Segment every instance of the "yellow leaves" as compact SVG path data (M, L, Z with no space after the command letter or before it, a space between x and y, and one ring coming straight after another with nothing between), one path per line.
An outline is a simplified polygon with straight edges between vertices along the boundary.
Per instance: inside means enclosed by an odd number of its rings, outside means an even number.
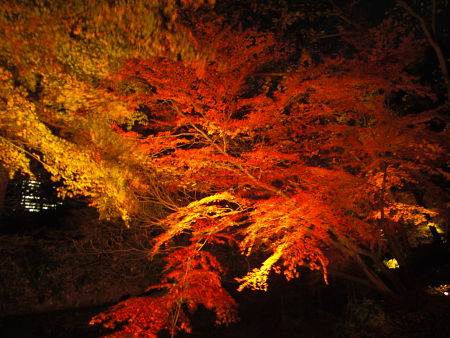
M22 93L20 88L15 88L6 82L2 82L1 93L7 96L6 110L0 115L0 129L5 137L0 138L0 147L2 151L0 159L11 174L18 170L31 175L28 156L32 156L43 164L44 168L50 173L55 181L62 180L66 186L60 189L61 196L71 197L78 195L83 195L91 198L103 217L120 217L127 223L133 213L137 212L136 202L131 192L131 187L127 184L133 175L131 171L127 169L125 164L118 165L117 158L132 166L139 156L129 151L131 147L129 140L123 140L111 130L109 120L100 114L90 120L95 122L88 126L86 117L74 117L62 121L61 127L73 127L76 123L78 128L85 127L83 132L91 137L89 145L72 143L53 134L41 119L40 112L34 104L26 99L26 94ZM89 103L89 99L96 100L93 105L98 104L98 93L94 94L86 85L74 80L68 82L61 92L67 97L61 101L67 103L69 108L78 110L82 106ZM93 144L108 153L109 157L96 158L96 152L91 151ZM42 153L41 159L31 153L35 152ZM72 134L76 135L76 129L71 129ZM66 98L73 98L72 102Z
M227 192L223 192L213 195L209 196L193 202L188 205L187 208L194 209L196 209L203 206L208 204L211 203L222 201L235 201L238 199L235 197Z
M98 116L109 121L114 121L122 123L127 119L131 117L134 112L127 107L117 98L103 90L95 87L86 82L81 81L71 76L67 76L59 79L63 83L62 87L60 84L57 88L52 88L53 91L58 93L55 103L63 106L66 111L72 114L82 115L86 116L90 114L95 115L98 120Z
M383 260L383 264L389 269L398 269L399 267L398 261L394 258L390 259L387 259Z
M260 290L267 291L268 285L267 280L270 272L275 264L279 261L283 254L286 245L282 244L277 247L272 255L264 261L261 267L253 269L253 271L248 273L247 275L241 278L235 278L240 284L237 290L241 291L247 287L256 290Z
M227 204L239 205L239 200L231 194L227 192L223 192L209 196L193 202L184 207L180 208L163 220L162 224L166 229L164 233L157 238L157 241L152 251L152 255L156 254L160 247L165 243L185 231L192 228L197 221L203 219L213 219L218 220L238 214L242 211L240 208L232 208ZM232 226L231 222L227 225ZM212 231L217 230L219 229L213 229Z
M98 100L98 97L94 91L90 87L87 83L77 80L73 77L67 77L63 80L65 82L63 86L59 88L55 88L60 93L56 99L56 103L64 105L64 108L70 112L75 112L79 110L84 107L89 106L91 101Z
M196 58L198 53L194 50L194 39L178 18L176 14L179 9L178 4L168 5L166 1L152 1L151 4L144 0L126 1L119 1L112 3L83 1L55 2L47 3L43 6L35 5L29 6L25 3L10 5L6 3L0 4L0 35L9 39L2 39L0 54L1 59L10 60L20 70L24 78L32 78L35 73L56 74L60 72L67 72L76 77L92 83L102 79L109 73L117 69L124 60L134 56L148 57L169 54L174 57L180 54L185 59ZM168 23L167 18L171 18Z
M16 171L20 171L21 173L29 175L30 177L34 177L30 169L30 162L25 153L22 149L16 146L12 143L0 136L0 161L8 172L10 178L12 179Z
M0 116L1 128L8 131L8 137L20 139L20 143L43 154L43 166L51 173L55 181L62 180L65 185L60 191L61 196L71 197L81 195L89 197L102 216L108 218L120 217L127 223L138 210L136 198L132 195L137 186L128 184L137 175L130 169L145 164L144 157L139 151L133 150L134 140L122 138L110 127L113 121L120 123L127 119L130 113L120 101L105 92L71 76L61 76L46 83L46 89L50 92L45 97L45 103L49 108L44 111L35 109L35 105L25 99L26 94L18 93L19 89L10 88L8 113ZM53 134L44 122L56 125L64 135L67 130L70 142ZM52 110L56 105L64 108L62 113Z
M97 43L79 43L72 41L68 41L62 40L59 45L56 53L58 61L70 69L70 72L79 78L84 78L92 80L106 76L110 68L108 56Z

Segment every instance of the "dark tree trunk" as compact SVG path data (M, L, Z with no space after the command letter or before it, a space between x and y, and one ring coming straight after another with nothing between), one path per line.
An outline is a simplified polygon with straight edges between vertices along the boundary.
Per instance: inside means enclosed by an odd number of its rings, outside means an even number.
M0 215L2 215L4 207L5 198L6 196L6 192L9 180L9 177L7 172L5 168L0 164Z

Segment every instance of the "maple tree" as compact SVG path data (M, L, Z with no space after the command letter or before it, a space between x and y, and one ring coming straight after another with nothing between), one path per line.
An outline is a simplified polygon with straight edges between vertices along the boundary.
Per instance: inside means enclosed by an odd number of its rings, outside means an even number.
M447 145L440 133L429 133L428 122L442 117L439 108L413 115L400 116L390 106L390 97L399 90L436 102L436 94L407 69L421 58L426 44L400 23L389 18L357 35L342 35L343 52L315 57L305 50L295 57L295 47L271 33L251 29L237 29L213 14L191 18L192 29L188 35L175 14L171 17L178 30L158 32L158 45L146 46L147 34L137 35L127 4L90 9L88 17L80 23L69 18L56 38L49 39L54 25L43 26L39 21L57 17L43 5L38 15L17 5L4 7L1 26L3 36L17 30L29 44L12 38L0 64L2 106L0 143L2 163L12 175L17 170L32 176L28 161L38 160L56 181L62 181L61 196L86 196L105 218L120 218L128 225L159 229L150 257L161 255L166 263L161 284L149 287L147 296L128 299L91 320L110 328L120 327L123 334L155 336L161 330L190 332L189 313L201 305L215 312L218 324L237 321L237 304L221 284L231 260L218 255L221 248L247 255L255 265L244 275L234 276L239 292L246 288L266 290L271 273L282 273L288 280L299 277L304 268L320 272L326 284L332 276L344 276L388 295L406 290L408 249L406 224L420 225L447 217L445 201L435 177L449 178L445 167ZM387 258L396 258L403 273L392 273L383 262ZM427 202L416 200L406 188L420 185ZM119 14L119 20L101 19L98 13L113 15ZM57 12L77 9L56 6ZM167 13L177 13L174 1ZM43 30L31 33L31 23ZM169 42L188 49L175 50ZM152 10L142 5L140 14ZM35 46L45 43L45 53ZM14 26L14 20L26 21Z

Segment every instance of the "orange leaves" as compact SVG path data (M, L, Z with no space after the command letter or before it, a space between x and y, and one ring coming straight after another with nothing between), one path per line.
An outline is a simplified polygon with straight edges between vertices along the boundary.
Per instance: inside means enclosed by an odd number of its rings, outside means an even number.
M321 63L302 64L288 73L266 74L261 70L282 60L284 55L275 53L273 36L251 31L235 32L228 28L221 30L216 26L200 24L196 33L199 44L209 51L209 60L183 62L157 59L133 60L119 72L120 81L138 81L140 85L133 85L136 90L124 91L120 94L132 105L145 104L149 109L149 127L154 128L154 134L142 139L142 149L153 156L152 163L176 178L171 184L172 190L183 189L201 193L201 198L177 210L162 222L166 230L156 239L155 252L184 236L193 241L214 243L221 235L225 243L231 238L238 244L243 254L262 253L268 256L261 266L242 278L240 288L248 286L265 289L270 271L283 271L288 279L297 277L299 266L322 271L325 281L330 257L338 254L333 236L374 248L379 240L379 230L370 216L378 198L376 173L389 156L399 162L408 158L414 143L415 131L404 131L404 124L386 105L386 98L396 86L406 86L417 93L425 93L424 88L412 82L412 77L406 75L393 79L385 70L403 72L403 65L393 65L389 55L393 36L403 32L394 27L388 32L377 31L374 37L379 50L371 50L367 45L351 59L340 57L323 59ZM443 149L431 144L426 148L432 159L433 153L439 154ZM416 53L407 49L406 37L396 57L403 53ZM239 208L228 210L222 203L238 203ZM246 221L238 222L236 216L242 216Z
M151 253L164 255L167 264L157 294L131 299L93 319L109 327L123 323L122 334L155 336L161 330L189 332L189 314L200 304L215 312L218 324L236 320L236 304L221 284L226 265L235 262L213 256L225 247L238 249L243 254L259 260L255 268L239 279L239 288L267 289L271 272L283 273L287 279L298 278L302 269L319 270L327 283L329 265L347 264L363 253L370 259L372 250L383 253L388 249L376 217L398 222L424 223L425 218L436 216L437 211L420 206L418 200L401 201L394 191L429 181L429 176L445 169L433 170L433 164L445 157L445 146L439 136L431 137L423 121L407 116L401 119L389 105L390 92L397 89L431 97L430 93L405 71L405 61L413 61L421 51L411 49L412 38L393 22L386 22L370 31L366 41L346 41L354 46L352 58L317 56L305 50L297 65L298 55L289 55L289 48L268 33L233 29L218 18L211 23L192 17L193 31L180 29L179 8L187 5L193 10L211 1L174 1L153 3L164 13L165 23L144 2L98 5L83 22L64 19L51 50L44 54L32 47L48 38L47 24L30 43L20 43L21 63L14 59L10 49L19 42L7 43L3 59L17 61L20 70L39 62L26 76L1 69L0 103L6 114L0 115L0 158L12 173L16 170L29 171L28 155L40 153L39 158L55 180L64 180L63 194L88 196L92 204L106 217L120 216L128 223L158 224L160 230ZM34 73L44 73L42 98L30 98L38 86ZM13 32L14 28L8 18L0 15L0 32ZM69 4L60 8L63 13L73 7ZM162 58L164 52L176 57Z
M299 268L306 267L311 271L316 270L322 271L323 278L325 283L328 284L328 271L329 259L319 247L314 245L314 242L304 238L300 238L289 247L284 256L283 267L283 272L287 280L289 280L300 277Z
M220 194L212 195L191 203L185 207L179 209L162 221L161 225L165 228L165 232L157 238L153 250L152 255L156 254L162 245L173 239L182 233L188 231L194 231L194 240L207 240L216 233L222 232L225 228L234 225L228 220L233 216L242 213L242 208L239 204L239 199L228 193L222 193ZM206 227L209 223L212 227Z

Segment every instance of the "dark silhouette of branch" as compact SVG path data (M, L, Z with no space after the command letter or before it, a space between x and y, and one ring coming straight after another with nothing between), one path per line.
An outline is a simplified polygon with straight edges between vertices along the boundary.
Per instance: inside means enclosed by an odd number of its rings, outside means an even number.
M422 30L428 42L433 49L436 55L442 75L444 79L445 84L447 93L447 104L450 104L450 82L448 69L443 51L437 40L435 32L435 29L436 4L434 0L433 2L432 25L431 32L424 17L419 14L406 2L402 0L396 0L399 5L410 15L418 20L420 24Z

